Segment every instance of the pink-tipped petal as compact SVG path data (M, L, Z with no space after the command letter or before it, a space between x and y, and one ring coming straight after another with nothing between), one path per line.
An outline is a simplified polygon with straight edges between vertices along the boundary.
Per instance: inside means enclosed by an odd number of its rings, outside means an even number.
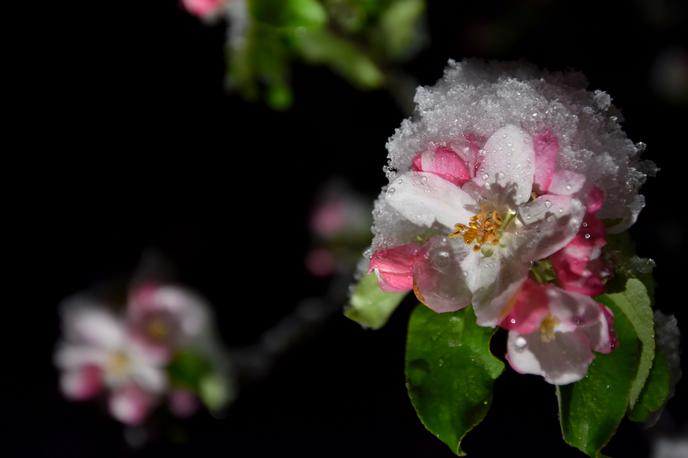
M584 336L574 332L555 332L551 340L542 338L540 332L523 335L510 330L507 345L507 360L513 369L522 374L541 375L549 384L562 385L573 383L580 380L586 375L588 368L594 357L587 340Z
M379 250L372 254L369 266L369 272L374 272L377 276L379 285L382 290L390 292L395 292L410 291L413 287L413 266L420 247L415 244L406 244L387 249Z
M153 397L134 385L128 385L118 389L111 394L109 401L109 409L112 416L121 422L130 425L138 425L144 421L152 405L153 401Z
M562 249L551 256L550 260L557 276L560 286L566 290L573 291L592 296L600 295L604 290L605 281L609 273L607 266L601 257L602 249L606 243L606 230L603 223L593 214L589 213L584 219L579 231L573 239Z
M588 343L589 348L598 352L607 353L613 350L615 346L615 340L613 330L613 316L609 310L591 298L585 295L550 286L547 290L550 310L553 315L559 322L557 329L563 331L577 333L584 337Z
M549 312L548 303L548 299L544 288L532 279L527 279L515 297L513 304L508 310L508 314L504 318L500 324L502 328L515 331L521 334L528 334L534 332L540 325L542 321Z
M571 197L548 194L545 194L519 208L519 217L525 226L518 232L518 237L522 239L524 245L529 246L532 253L532 259L537 260L545 258L558 251L569 243L579 230L585 210L581 202Z
M516 205L530 200L533 185L534 171L534 155L532 137L518 126L508 125L498 130L488 139L483 148L483 154L481 162L474 180L479 186L486 185L495 185L513 193L513 200Z
M474 257L469 257L468 261L477 259L480 267L467 269L469 275L468 279L473 293L473 305L479 325L487 327L497 326L509 312L518 293L527 278L529 265L523 263L518 254L514 253L509 256L500 257L496 254L490 257L486 257L479 253L472 253ZM468 267L465 261L464 266Z
M101 369L95 365L88 364L76 369L67 371L62 374L60 382L62 392L68 399L77 400L84 400L92 398L100 392L103 387L103 382Z
M458 186L461 186L472 178L469 168L465 161L450 147L439 146L419 154L414 158L412 165L412 170L419 172L427 172L432 173Z
M604 193L602 189L596 186L593 186L588 195L588 198L586 202L586 209L589 214L594 214L598 212L602 208L604 200Z
M559 148L559 144L557 139L550 130L534 135L533 140L535 163L534 187L540 194L548 192L555 170Z
M461 265L462 261L468 254L470 250L463 242L456 243L445 237L434 237L424 245L414 265L413 278L413 289L418 299L426 306L438 313L457 311L469 305L471 300L471 293L465 280Z

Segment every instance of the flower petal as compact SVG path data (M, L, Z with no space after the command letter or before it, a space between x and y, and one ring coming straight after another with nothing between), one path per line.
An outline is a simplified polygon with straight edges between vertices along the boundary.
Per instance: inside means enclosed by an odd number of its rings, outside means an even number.
M433 149L418 154L414 159L412 165L412 170L419 172L427 172L432 173L458 186L460 186L471 179L472 175L467 164L452 148L444 146L438 146Z
M499 325L503 328L515 331L521 334L528 334L533 332L538 329L542 321L549 312L548 303L548 299L545 288L533 280L529 278L524 283L516 295L514 303L505 317Z
M410 291L413 287L413 266L420 247L415 244L405 244L393 248L378 250L372 254L369 266L369 272L375 272L378 279L378 284L383 291L393 292Z
M518 232L518 244L529 247L532 254L531 260L539 260L547 257L564 247L576 234L579 230L585 209L581 202L571 197L546 194L520 207L518 211L520 219L525 225Z
M101 369L95 365L88 364L75 369L66 371L62 375L60 381L61 390L66 397L73 400L85 400L93 397L100 392L103 386L103 382Z
M112 393L109 402L109 409L112 416L123 423L131 425L137 425L143 422L149 411L153 402L153 397L135 385L128 385L118 389Z
M550 287L547 291L550 310L560 323L556 329L566 332L576 332L585 336L591 349L603 353L609 353L616 347L613 331L613 315L608 309L589 297L575 292L566 291L560 288Z
M532 138L522 129L513 125L509 125L498 130L488 139L483 148L483 158L478 170L475 180L479 185L490 184L496 184L514 192L514 203L519 204L529 200L533 186L534 172L534 154Z
M535 164L534 187L539 193L543 193L547 192L552 181L556 165L559 148L559 144L557 139L549 129L534 136L533 140Z
M456 311L465 307L471 303L471 293L466 282L461 264L470 251L466 244L443 237L434 237L427 242L418 256L413 270L414 291L421 302L438 313Z
M410 172L401 176L391 183L387 190L385 198L392 207L414 224L427 227L431 227L434 223L438 222L451 230L458 223L467 223L473 213L466 208L475 205L474 201L469 195L453 184L433 174L425 172Z
M574 332L555 332L552 340L544 339L539 332L523 335L510 330L507 345L507 359L513 369L520 373L527 374L541 375L550 384L563 385L575 382L583 378L587 372L588 368L594 357L587 340L584 335Z
M527 276L530 264L525 262L513 253L499 256L498 252L488 258L480 253L474 253L464 263L464 269L467 273L469 284L473 293L473 304L477 319L477 323L482 326L497 326L509 312L515 298ZM473 262L472 266L468 266L468 262Z
M77 299L67 303L63 310L63 322L64 332L68 340L86 343L107 348L111 348L119 346L124 338L124 323L104 308L94 305L87 300Z
M585 183L585 176L568 170L560 170L553 175L547 193L565 196L570 196L580 191Z

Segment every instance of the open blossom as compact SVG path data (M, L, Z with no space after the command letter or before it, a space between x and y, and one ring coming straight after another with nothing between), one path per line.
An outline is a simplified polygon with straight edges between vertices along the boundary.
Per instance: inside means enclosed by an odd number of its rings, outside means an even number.
M589 297L578 293L566 291L550 284L542 285L529 278L524 284L509 306L507 315L500 325L509 330L507 359L512 367L518 372L543 376L547 382L560 385L575 382L584 377L590 364L594 358L594 352L609 353L617 346L613 329L613 315L608 308Z
M147 283L138 286L131 291L127 306L127 317L134 338L151 353L155 353L162 359L169 359L173 351L182 346L192 344L195 340L204 335L209 325L208 307L201 298L186 290L178 287Z
M373 241L369 269L377 274L381 288L392 292L413 289L420 301L437 312L456 311L473 303L479 324L493 327L502 321L527 280L532 264L566 249L556 267L568 274L565 288L589 294L600 289L592 280L580 281L582 274L603 281L600 264L595 262L604 243L604 228L599 232L600 219L609 219L612 231L621 231L633 223L644 202L637 190L647 176L641 170L650 167L637 159L638 148L624 136L606 94L586 92L580 75L549 74L524 65L471 63L451 64L443 79L434 88L420 88L416 95L416 117L405 121L388 143L389 159L387 174L390 182L376 203ZM591 195L598 197L593 205L589 202Z
M59 346L56 356L56 364L62 370L61 387L66 397L77 400L89 399L107 390L109 394L109 408L112 415L123 423L136 424L141 422L166 388L167 382L164 370L165 360L149 352L132 337L124 322L104 308L96 305L73 303L65 310L63 320L64 339Z

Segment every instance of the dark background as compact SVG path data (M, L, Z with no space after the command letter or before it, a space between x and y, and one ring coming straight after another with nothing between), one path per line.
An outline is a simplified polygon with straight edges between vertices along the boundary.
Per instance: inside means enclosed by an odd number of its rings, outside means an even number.
M224 94L223 26L208 27L184 13L174 0L148 0L139 2L56 3L46 8L31 26L41 33L41 44L27 57L37 68L31 80L37 99L15 114L25 125L19 166L5 172L18 181L7 196L12 211L9 226L18 230L9 240L7 265L17 277L7 286L14 295L4 307L25 311L18 321L6 320L4 334L14 343L4 351L19 356L1 375L10 384L3 395L12 413L4 414L11 456L343 456L450 457L450 452L419 424L405 393L403 373L404 330L412 303L405 305L382 331L368 332L337 315L292 349L263 381L246 386L223 421L202 414L186 424L182 444L167 441L163 432L140 450L129 450L122 439L122 427L102 413L94 403L73 404L61 399L51 358L59 330L57 304L68 295L107 280L125 279L138 265L143 251L153 248L171 260L180 282L198 289L215 304L224 340L230 348L248 345L290 312L301 298L322 293L327 283L309 277L302 263L308 245L308 212L322 183L332 176L346 177L358 191L374 196L384 182L385 142L404 116L385 92L359 92L325 69L294 65L295 106L282 113ZM648 203L633 231L640 254L656 259L657 305L686 323L685 288L684 170L686 105L661 94L652 83L658 57L669 48L685 48L686 6L679 1L515 1L430 2L428 14L429 45L405 67L424 85L439 79L448 58L479 57L502 59L524 58L552 69L577 68L589 77L591 88L607 90L624 114L628 137L649 144L646 155L663 170L643 188ZM463 447L473 456L582 456L561 442L552 387L533 376L517 376L509 368L496 384L494 406L483 424L467 437ZM687 417L679 405L688 399L684 382L655 431L625 423L607 451L614 456L648 457L653 435L686 433Z

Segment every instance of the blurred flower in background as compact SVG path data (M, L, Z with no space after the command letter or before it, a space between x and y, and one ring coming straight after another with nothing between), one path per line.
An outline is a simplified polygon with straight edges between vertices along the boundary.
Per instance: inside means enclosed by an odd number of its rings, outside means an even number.
M87 295L80 295L67 300L62 307L62 336L55 355L55 363L61 372L61 390L69 400L85 400L107 397L109 413L118 420L129 425L141 425L156 408L166 402L172 415L183 418L193 415L202 405L214 412L221 410L232 400L234 392L228 357L215 333L210 307L198 295L177 286L143 283L132 288L123 307L108 307L106 302Z
M325 65L361 89L388 88L393 94L398 92L403 100L408 94L408 82L393 65L406 59L421 47L424 41L421 24L425 8L425 0L183 0L183 6L192 14L210 22L224 16L228 29L227 40L228 84L249 100L264 99L272 108L283 109L292 104L290 73L291 61L301 61L315 65Z
M310 218L310 228L313 239L313 245L306 257L306 266L313 275L321 277L326 277L337 273L346 275L354 271L361 254L370 243L372 236L370 230L370 226L372 222L372 200L354 192L341 180L333 180L325 186L318 201L315 205Z

